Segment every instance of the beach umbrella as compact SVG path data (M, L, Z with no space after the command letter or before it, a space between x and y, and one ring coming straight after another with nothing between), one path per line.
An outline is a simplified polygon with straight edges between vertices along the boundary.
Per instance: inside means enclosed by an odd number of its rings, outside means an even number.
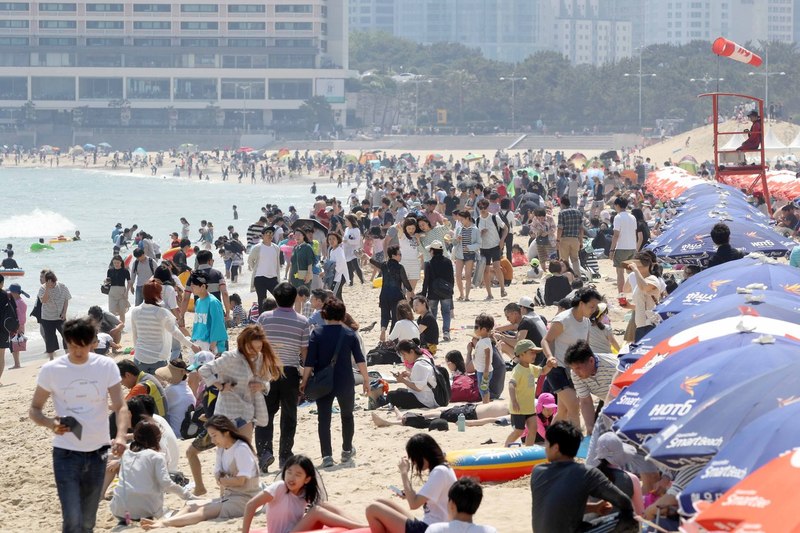
M709 259L716 253L716 247L710 237L710 231L716 223L723 222L727 224L731 231L730 245L746 254L756 252L772 257L782 257L787 255L789 251L795 244L793 240L784 237L766 224L729 212L725 214L719 213L704 215L699 213L690 219L680 218L680 224L676 223L647 247L660 258L672 264L690 264L707 266Z
M83 145L83 149L89 151L95 150L96 148L96 146L90 143L88 143Z
M702 466L718 453L721 447L750 422L788 401L795 401L800 390L800 364L794 364L745 380L697 406L687 415L682 417L648 440L643 446L649 453L650 459L670 469L682 469L691 466ZM800 346L791 351L800 358Z
M329 228L316 219L312 219L299 219L292 223L291 227L296 230L298 228L312 227L317 230L327 233Z
M784 368L794 365L800 368L800 342L769 337L771 343L758 345L759 335L743 334L736 338L737 343L744 341L744 346L728 349L731 340L715 340L704 344L716 345L715 353L667 373L657 366L650 374L655 373L661 378L650 385L648 389L640 388L648 393L634 409L630 410L614 424L614 429L629 440L640 445L647 439L688 414L705 400L725 392L745 380L768 373L778 368ZM681 356L681 361L688 362L686 356ZM678 359L678 354L671 359Z
M800 530L800 515L797 511L797 500L796 491L800 483L800 451L794 451L774 459L751 474L733 487L714 503L702 510L688 527L700 526L711 532L724 531L774 533L795 533Z
M361 155L359 159L359 163L363 165L375 160L379 160L379 159L378 155L373 152L366 152Z
M278 152L278 156L280 157L284 155L288 155L290 152L288 148L280 148Z
M800 296L800 270L759 255L754 254L742 259L725 263L700 272L682 283L654 309L663 317L667 317L711 301L719 297L735 293L748 286L784 292L794 296Z
M739 481L777 457L800 448L800 428L796 423L800 415L800 402L796 402L782 404L751 422L725 444L703 470L684 488L679 497L680 506L686 514L693 514L698 511L694 504L699 501L713 502L734 486Z
M105 142L102 142L98 144L98 146L104 148L108 149L112 147L109 143Z
M197 150L197 146L196 144L188 143L184 143L179 146L179 151L184 152L192 152Z
M631 345L628 353L619 355L620 368L624 369L662 342L681 332L694 326L719 319L746 315L753 316L762 316L792 322L800 323L800 300L796 295L783 291L770 290L764 291L756 290L741 294L736 293L718 297L703 305L693 307L672 316L658 325L638 341Z
M775 337L784 337L796 340L800 339L800 323L759 316L742 315L724 318L699 324L679 332L659 343L651 350L642 356L615 378L614 385L621 388L629 386L666 359L693 345L714 339L720 342L728 342L730 338L743 332L771 335Z
M631 411L636 409L660 387L663 380L668 379L676 373L689 372L688 367L693 364L714 356L724 350L738 348L744 346L754 349L753 342L759 340L762 334L757 332L740 332L721 337L716 337L699 342L676 351L668 356L652 360L653 364L645 371L637 374L638 378L634 381L628 381L626 377L621 379L627 383L625 388L604 408L603 413L612 420L619 420Z
M69 153L72 154L83 154L84 152L84 148L79 145L76 145L71 148L70 147Z
M246 147L241 147L236 150L236 153L249 153L255 150L251 147L245 146Z
M464 161L469 162L476 161L484 159L484 156L470 153L464 157Z
M147 153L145 149L141 147L138 147L132 151L135 154L141 154L145 155Z

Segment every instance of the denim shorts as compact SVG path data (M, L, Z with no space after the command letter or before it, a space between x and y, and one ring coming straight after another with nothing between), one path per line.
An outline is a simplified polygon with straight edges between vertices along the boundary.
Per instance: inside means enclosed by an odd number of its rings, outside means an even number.
M487 373L481 372L476 372L477 381L479 389L481 396L488 395L489 393L489 385L491 381L492 373L491 371ZM486 386L483 385L483 379L486 375Z

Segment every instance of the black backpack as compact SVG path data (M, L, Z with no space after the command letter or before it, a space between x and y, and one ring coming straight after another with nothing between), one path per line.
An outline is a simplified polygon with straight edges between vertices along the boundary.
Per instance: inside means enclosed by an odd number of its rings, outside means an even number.
M207 386L202 395L201 400L197 405L193 404L189 405L184 415L184 419L181 424L180 432L182 439L192 439L200 435L205 432L205 421L214 414L216 401L219 394L218 388L211 386Z
M402 359L397 352L394 343L381 343L367 353L366 357L367 365L370 366L377 365L398 364L402 363Z
M9 336L19 330L20 324L17 315L17 309L15 301L8 293L4 291L5 292L6 302L0 310L0 321L2 321L2 327Z
M440 407L444 407L449 404L451 396L451 389L449 373L447 369L441 366L434 364L429 358L424 358L425 361L433 367L436 380L436 387L429 386L433 391L436 402Z

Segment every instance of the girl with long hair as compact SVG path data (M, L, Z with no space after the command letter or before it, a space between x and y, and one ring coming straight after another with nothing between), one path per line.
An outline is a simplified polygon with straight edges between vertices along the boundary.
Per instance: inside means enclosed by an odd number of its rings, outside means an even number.
M371 533L416 533L426 531L430 525L448 521L448 491L456 480L455 473L446 461L444 452L435 440L429 434L418 434L411 437L406 444L406 458L402 458L398 465L403 489L399 496L406 501L411 511L424 506L423 520L415 519L403 506L388 500L380 499L367 507L366 514ZM412 471L421 480L423 472L428 472L428 479L419 491L415 491L411 482Z

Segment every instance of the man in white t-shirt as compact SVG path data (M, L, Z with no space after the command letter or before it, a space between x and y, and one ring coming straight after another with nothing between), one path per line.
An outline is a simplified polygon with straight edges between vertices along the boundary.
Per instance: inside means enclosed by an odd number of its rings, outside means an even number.
M252 272L250 290L256 292L259 309L259 314L263 312L263 304L268 292L272 292L280 281L280 256L281 252L279 246L272 241L276 229L272 226L261 229L262 241L251 249L248 258L248 266Z
M632 259L637 250L637 242L636 237L637 223L635 217L627 210L628 204L628 200L620 195L614 202L614 207L617 213L613 222L613 235L609 255L616 269L618 293L622 293L625 279L625 271L624 262Z
M500 284L502 298L506 296L505 282L501 263L501 243L504 243L509 232L508 228L499 216L490 214L488 210L489 201L481 198L478 202L479 217L476 224L481 236L481 244L480 253L486 264L484 272L484 283L487 294L486 300L493 300L492 289L492 271Z
M452 484L448 492L448 513L450 518L450 522L441 522L430 525L426 533L494 533L498 531L493 527L474 524L473 519L481 503L483 495L481 486L474 479L467 477L459 480Z
M62 332L69 353L45 364L38 375L36 388L28 415L37 425L49 428L56 434L53 440L53 469L62 512L63 531L93 531L102 489L109 449L119 458L126 449L126 435L129 424L129 415L122 393L120 374L114 359L90 352L96 341L95 325L87 318L66 321ZM117 437L110 442L108 430L108 404L116 414ZM53 398L55 417L44 416L43 409L49 397Z

